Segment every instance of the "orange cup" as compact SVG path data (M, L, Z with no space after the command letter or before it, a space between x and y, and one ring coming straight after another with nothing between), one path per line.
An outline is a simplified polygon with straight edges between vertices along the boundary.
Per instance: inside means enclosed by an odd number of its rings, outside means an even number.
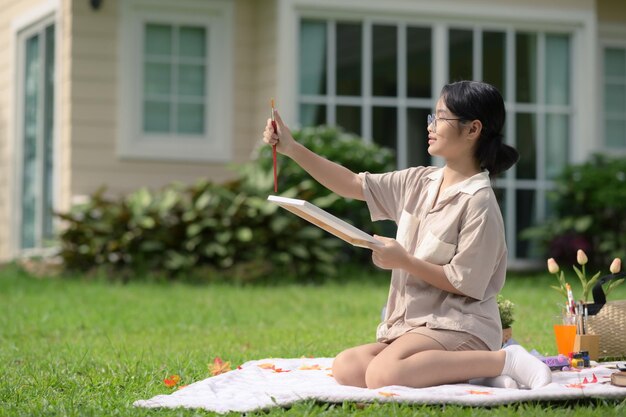
M561 318L560 322L554 323L554 330L557 348L558 353L566 356L573 352L575 339L576 335L576 326L573 324L563 324Z

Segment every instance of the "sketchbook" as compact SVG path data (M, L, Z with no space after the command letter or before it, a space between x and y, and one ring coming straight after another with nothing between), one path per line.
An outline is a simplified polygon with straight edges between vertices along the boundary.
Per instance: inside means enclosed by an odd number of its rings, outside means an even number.
M289 211L293 213L354 246L369 248L373 245L382 245L382 243L370 235L366 233L309 202L302 200L270 195L267 200L279 205Z

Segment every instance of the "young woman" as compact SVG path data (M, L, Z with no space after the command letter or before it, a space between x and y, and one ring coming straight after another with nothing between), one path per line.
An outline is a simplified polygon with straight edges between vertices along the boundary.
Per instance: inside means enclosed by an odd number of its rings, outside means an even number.
M436 106L436 113L428 117L428 153L445 159L445 167L417 167L383 174L355 173L312 152L295 141L277 113L277 133L269 120L264 132L264 141L291 158L328 189L344 197L366 201L373 220L392 219L398 224L396 239L374 236L385 245L372 247L374 264L381 268L393 270L385 317L377 331L377 342L351 348L340 353L334 360L333 375L340 384L372 388L391 385L422 387L480 379L486 385L540 387L551 382L551 373L547 366L519 346L510 346L501 350L501 328L496 298L505 281L507 254L502 216L489 179L509 168L518 160L517 150L503 143L502 133L505 119L504 102L499 92L490 84L464 81L444 86Z

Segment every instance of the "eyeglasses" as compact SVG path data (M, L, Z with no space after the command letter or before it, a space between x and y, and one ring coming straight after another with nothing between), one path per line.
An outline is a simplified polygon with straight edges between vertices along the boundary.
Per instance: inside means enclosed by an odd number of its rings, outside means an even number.
M437 133L436 132L437 128L437 121L440 120L452 121L453 120L465 120L461 118L445 118L441 117L437 118L435 114L429 114L427 117L427 127L431 125L432 123L433 128L433 132Z

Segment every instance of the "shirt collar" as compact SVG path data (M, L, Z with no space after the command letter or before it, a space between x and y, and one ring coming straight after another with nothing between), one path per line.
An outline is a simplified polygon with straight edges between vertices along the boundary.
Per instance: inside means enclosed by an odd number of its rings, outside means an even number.
M475 194L479 190L483 188L491 186L488 170L485 170L477 174L446 189L445 194L461 192L471 195ZM443 168L440 168L427 175L428 179L438 182L442 179L443 173Z

